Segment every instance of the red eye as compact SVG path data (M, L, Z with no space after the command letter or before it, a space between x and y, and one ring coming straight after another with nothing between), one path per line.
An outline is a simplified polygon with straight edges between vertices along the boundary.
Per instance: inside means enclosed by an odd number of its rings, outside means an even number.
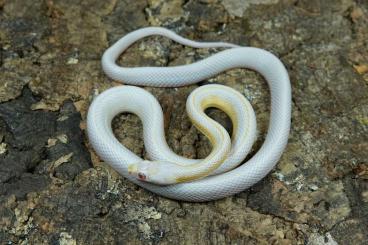
M138 178L141 180L146 180L146 175L142 173L138 173Z

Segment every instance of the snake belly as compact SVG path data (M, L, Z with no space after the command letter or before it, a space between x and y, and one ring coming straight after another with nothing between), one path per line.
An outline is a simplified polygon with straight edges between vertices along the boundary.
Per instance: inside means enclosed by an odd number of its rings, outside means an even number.
M239 166L220 171L209 176L188 182L166 185L159 185L139 180L136 176L129 174L128 164L141 162L142 159L121 145L112 133L111 124L111 119L121 112L121 107L116 105L121 97L117 88L110 89L108 93L103 93L94 100L88 112L87 123L88 136L91 144L101 158L126 178L140 186L160 195L173 199L189 201L207 201L222 198L243 191L257 182L269 173L280 158L286 145L290 128L291 108L291 89L288 74L284 66L278 58L269 52L261 49L249 47L241 47L233 44L218 42L197 42L186 39L166 29L157 27L150 27L137 30L128 34L106 50L102 58L102 67L106 74L113 79L132 85L163 87L176 87L195 83L207 79L227 70L235 68L247 68L259 72L265 79L269 85L271 97L271 111L269 127L264 143L251 159ZM184 45L199 48L224 47L229 48L200 61L187 65L168 67L141 67L127 68L118 66L115 61L123 51L136 41L151 35L161 35L169 38ZM151 108L137 108L133 113L143 114ZM165 160L165 151L157 154L158 160ZM188 160L188 164L196 164L198 160ZM145 147L150 148L155 148L154 144L148 146L145 139ZM159 151L165 147L157 146L155 152ZM173 160L169 156L168 161ZM248 137L253 141L252 137Z

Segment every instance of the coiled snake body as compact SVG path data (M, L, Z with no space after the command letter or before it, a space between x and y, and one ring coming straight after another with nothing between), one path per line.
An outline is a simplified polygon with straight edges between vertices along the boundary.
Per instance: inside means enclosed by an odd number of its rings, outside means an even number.
M197 42L186 39L166 29L157 27L141 28L128 34L106 50L102 58L102 67L106 74L113 79L132 85L163 87L175 87L196 83L232 68L248 68L259 72L266 80L270 88L271 100L271 111L269 127L266 138L262 146L254 156L246 162L241 164L255 139L256 123L254 112L248 101L241 94L230 88L220 85L210 85L202 86L192 92L187 101L187 110L192 121L210 140L213 150L209 156L202 160L187 159L172 152L165 141L162 111L156 99L142 88L124 85L107 90L95 98L88 111L87 126L89 140L99 156L127 179L155 193L174 199L190 201L205 201L218 199L240 192L251 186L267 175L279 159L286 145L290 128L291 106L291 89L287 70L276 56L262 49L238 46L233 44L218 42ZM115 61L121 53L136 41L149 35L162 35L182 44L198 48L224 47L229 48L200 61L187 65L168 67L144 67L126 68L116 65ZM138 115L143 122L144 142L151 161L143 160L119 143L113 134L111 126L112 118L122 112L130 112ZM209 107L217 107L229 115L233 124L233 134L231 140L225 129L204 114L204 110Z

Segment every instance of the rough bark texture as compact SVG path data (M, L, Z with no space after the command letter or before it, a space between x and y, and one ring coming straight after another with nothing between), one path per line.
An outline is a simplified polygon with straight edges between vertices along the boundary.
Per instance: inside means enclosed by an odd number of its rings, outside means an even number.
M258 1L224 0L105 0L76 1L72 0L0 0L0 244L275 244L368 244L368 2L363 0L266 0ZM288 146L275 170L254 187L235 196L217 201L199 204L173 201L157 196L126 181L99 159L90 147L85 132L85 118L88 107L94 95L119 84L104 76L100 66L100 57L105 49L124 34L138 28L151 25L164 26L194 40L220 40L267 49L279 56L286 66L291 78L293 93L292 129ZM185 101L188 93L201 84L175 89L146 88L158 98L164 108L168 143L178 153L191 158L205 157L211 149L207 140L192 126L185 113ZM217 50L193 50L159 37L152 37L139 42L130 48L120 60L121 64L132 66L146 65L167 66L190 63L210 55ZM237 89L249 99L256 110L259 129L259 138L252 151L259 149L267 129L269 114L269 93L265 81L255 72L242 69L234 69L202 83L221 83ZM136 116L124 114L115 119L113 125L118 140L138 154L145 157L141 124ZM231 124L223 113L213 110L209 114L231 130Z

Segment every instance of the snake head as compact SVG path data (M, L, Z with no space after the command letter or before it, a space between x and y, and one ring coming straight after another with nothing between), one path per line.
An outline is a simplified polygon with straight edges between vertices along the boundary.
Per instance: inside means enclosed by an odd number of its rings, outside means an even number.
M151 161L143 160L143 161L136 163L131 164L128 166L128 170L129 174L135 177L139 180L141 181L148 182L160 185L167 185L176 183L175 179L174 178L170 178L170 176L168 172L172 166L172 163L165 161Z

